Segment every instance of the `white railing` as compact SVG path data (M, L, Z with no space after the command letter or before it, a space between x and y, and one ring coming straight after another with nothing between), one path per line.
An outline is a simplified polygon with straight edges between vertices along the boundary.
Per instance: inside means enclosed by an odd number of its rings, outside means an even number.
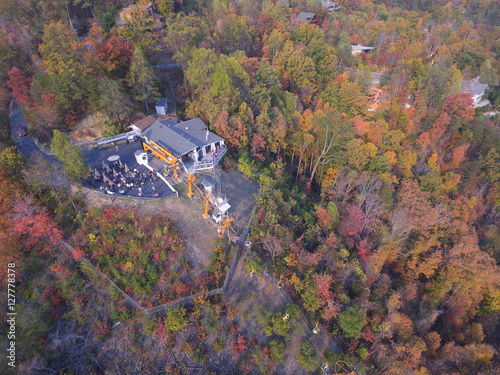
M224 144L220 149L220 151L212 161L200 162L196 163L190 168L189 173L193 174L194 173L199 170L208 169L212 168L221 160L223 156L227 151L227 148Z
M125 139L129 139L131 137L138 136L140 132L138 130L134 130L126 133L122 133L114 136L98 139L94 142L99 146L109 143L114 142Z

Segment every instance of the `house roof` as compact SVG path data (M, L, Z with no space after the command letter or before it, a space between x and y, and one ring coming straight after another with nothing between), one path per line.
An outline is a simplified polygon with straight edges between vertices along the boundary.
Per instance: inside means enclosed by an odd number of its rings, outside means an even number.
M207 127L201 119L197 118L185 122L177 123L173 123L162 120L158 120L146 128L141 134L161 146L167 149L176 157L184 155L198 147L202 147L222 140L224 139L209 131L207 139Z
M115 24L118 26L125 26L127 22L127 18L129 17L129 13L136 7L148 12L149 12L150 9L153 15L153 19L163 19L164 17L159 14L154 12L154 9L151 3L143 5L136 4L130 5L122 9L118 14L115 20Z
M337 11L341 9L341 5L337 4L339 3L328 1L330 0L321 0L321 3L323 7L327 8L328 11Z
M167 105L167 98L159 98L156 102L155 106L158 106L163 107Z
M375 47L371 47L359 45L351 45L352 49L352 51L364 51L371 50L375 49Z
M483 95L485 91L488 87L488 85L483 83L479 82L480 77L478 75L476 78L466 81L468 80L463 80L461 81L461 85L462 93L469 93L473 95Z
M160 146L169 150L175 157L179 157L189 152L197 147L197 145L173 130L166 122L160 120L155 122L142 132L143 136L147 137L147 139L155 142Z
M158 120L162 120L171 123L176 123L178 122L178 118L174 116L170 115L166 115L154 114L155 115L150 115L135 122L133 125L141 130L144 130Z
M139 120L133 124L135 126L141 130L143 130L148 127L156 121L156 120L152 115L148 116Z
M298 16L297 15L297 20L302 21L300 22L305 22L310 23L314 17L315 15L315 13L304 12L300 12Z
M281 3L288 7L290 7L290 3L289 0L278 0L277 3L278 6Z
M200 182L204 187L206 189L210 187L214 187L216 186L216 182L214 180L209 177L204 177Z
M225 140L209 130L207 139L207 126L200 118L196 118L184 122L178 123L171 127L179 134L194 142L198 143L197 146L202 146Z

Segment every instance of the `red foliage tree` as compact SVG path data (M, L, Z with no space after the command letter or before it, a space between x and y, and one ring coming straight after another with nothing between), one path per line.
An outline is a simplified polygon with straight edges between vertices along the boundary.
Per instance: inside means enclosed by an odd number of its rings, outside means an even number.
M351 205L347 207L347 212L342 218L339 225L339 233L344 236L354 236L360 233L363 225L364 215L362 211L359 207Z
M50 217L46 208L38 208L31 197L27 197L17 201L14 207L13 222L13 231L15 235L19 236L26 250L31 250L37 245L41 245L41 252L51 250L51 244L56 244L62 236L62 232L56 225Z
M314 275L313 279L317 287L317 297L321 299L323 303L323 305L327 304L333 297L333 293L329 290L333 280L331 276L329 275L321 275L318 274Z
M24 73L18 67L14 67L8 72L9 79L6 84L8 87L12 89L12 96L16 99L18 103L26 107L29 107L33 104L31 98L30 92L31 88L32 76Z
M473 101L471 94L465 93L458 94L452 95L446 98L442 108L443 112L447 112L450 116L457 116L463 118L467 120L472 120L475 113Z
M328 228L330 224L331 220L331 217L326 209L322 207L319 207L317 213L318 219L318 223L320 227L324 230Z
M244 336L240 335L238 335L238 337L237 341L232 344L232 348L233 354L238 355L242 353L246 348L247 350L247 341Z

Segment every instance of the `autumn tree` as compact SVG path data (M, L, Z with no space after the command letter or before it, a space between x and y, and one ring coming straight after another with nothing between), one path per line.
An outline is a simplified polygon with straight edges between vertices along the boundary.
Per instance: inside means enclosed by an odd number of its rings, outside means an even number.
M117 120L121 128L125 127L121 119L126 119L131 113L132 104L130 98L124 86L120 80L106 79L102 79L99 86L99 109L109 116L110 115L114 116Z
M18 198L13 211L13 233L21 239L20 244L23 244L24 251L29 251L36 248L40 251L47 251L52 249L52 246L59 244L59 239L62 238L62 232L57 227L51 218L46 208L42 208L37 206L32 197Z
M6 84L12 91L12 95L17 101L21 105L25 107L29 107L32 105L31 96L30 94L32 77L31 74L27 74L23 72L17 67L13 67L8 73L9 79Z
M131 87L135 97L138 101L143 101L147 112L149 112L149 103L154 101L160 97L157 80L152 66L148 60L142 47L137 44L134 48L130 66L130 70L128 78L128 82Z
M143 9L137 5L134 5L126 15L126 24L123 26L118 28L117 32L120 37L131 41L134 46L134 55L135 53L135 48L139 47L143 49L153 45L157 43L154 33L152 33L152 18L149 14L148 11Z
M309 180L312 183L319 165L333 163L334 165L341 162L341 158L340 151L354 134L352 126L343 119L338 111L334 109L330 109L328 104L324 106L324 110L320 109L314 114L314 132L316 136L318 152L315 156L315 162Z

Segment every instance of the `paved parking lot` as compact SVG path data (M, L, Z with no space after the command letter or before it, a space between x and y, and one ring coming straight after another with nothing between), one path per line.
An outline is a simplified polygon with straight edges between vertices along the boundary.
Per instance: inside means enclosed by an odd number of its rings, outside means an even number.
M127 165L130 170L136 169L146 175L150 170L143 166L138 164L135 158L134 152L138 150L142 150L142 145L140 141L127 143L124 141L118 142L118 150L110 144L102 146L99 148L91 144L84 145L81 149L88 165L93 169L97 168L102 175L103 161L111 167L113 163L107 160L111 156L118 155L122 163ZM143 187L141 196L144 198L153 198L153 194L158 194L158 199L174 196L176 194L159 178L153 183L147 178ZM129 189L125 188L124 195L133 198L139 198L139 190L136 188ZM91 178L87 181L87 185L97 189L101 186L105 186L102 180L95 180ZM116 167L115 171L124 173L124 170ZM119 189L115 188L111 191L117 195ZM135 181L138 181L138 177L136 177ZM155 189L153 192L153 185Z

